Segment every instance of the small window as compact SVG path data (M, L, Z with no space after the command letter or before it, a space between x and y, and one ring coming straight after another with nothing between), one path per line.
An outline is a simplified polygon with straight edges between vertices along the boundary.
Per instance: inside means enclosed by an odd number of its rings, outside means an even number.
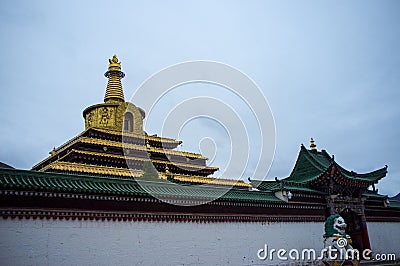
M124 131L133 132L133 117L132 113L128 112L126 114L125 112L124 121Z

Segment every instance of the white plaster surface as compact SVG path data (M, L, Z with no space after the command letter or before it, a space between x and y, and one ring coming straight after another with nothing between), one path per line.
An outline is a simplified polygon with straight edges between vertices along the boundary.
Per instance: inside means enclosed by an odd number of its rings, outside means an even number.
M269 249L313 248L319 251L322 247L323 223L215 223L141 222L48 220L0 219L0 259L1 265L271 265L271 260L262 261L257 258L257 251L267 244Z
M396 222L389 223L367 222L367 226L370 240L371 244L371 248L374 254L396 254L396 258L400 260L400 223L394 223Z
M276 252L273 263L269 259L262 261L257 258L257 251L267 243L269 249L314 249L319 253L323 244L323 223L214 223L140 222L86 221L6 219L0 219L0 265L7 265L269 265L273 264L286 265L291 260L284 262L277 260ZM399 259L400 241L400 223L368 223L369 236L374 253L394 253Z

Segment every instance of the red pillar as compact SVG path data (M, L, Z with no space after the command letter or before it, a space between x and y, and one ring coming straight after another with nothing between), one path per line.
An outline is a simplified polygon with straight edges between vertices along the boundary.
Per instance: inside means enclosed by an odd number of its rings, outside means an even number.
M361 219L362 239L364 247L364 249L368 249L372 250L371 247L371 246L368 233L366 220L365 213L365 198L362 198L361 201L361 206L362 214Z
M362 227L362 238L364 249L370 249L371 251L371 246L370 244L368 232L367 227L367 225L365 221L362 221L361 225Z

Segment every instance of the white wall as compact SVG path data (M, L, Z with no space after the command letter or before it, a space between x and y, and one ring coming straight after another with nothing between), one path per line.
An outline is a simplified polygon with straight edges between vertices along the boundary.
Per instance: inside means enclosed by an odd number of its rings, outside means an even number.
M271 263L268 259L263 262L257 258L257 251L267 243L270 249L314 248L319 251L324 243L322 239L324 223L211 223L137 222L42 220L0 219L0 261L2 265L175 265L267 265Z
M371 222L367 222L367 226L370 240L371 244L371 248L376 255L377 253L384 254L389 254L391 253L396 254L396 258L400 260L400 223L387 223Z

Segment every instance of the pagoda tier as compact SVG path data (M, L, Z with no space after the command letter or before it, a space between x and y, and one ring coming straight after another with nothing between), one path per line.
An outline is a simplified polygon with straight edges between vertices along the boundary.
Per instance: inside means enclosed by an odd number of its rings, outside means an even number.
M142 145L146 143L153 147L165 149L174 149L178 147L183 141L168 138L160 137L156 135L147 135L146 133L142 134L134 134L126 132L120 131L111 130L107 130L99 128L94 128L95 130L88 133L88 137L95 138L100 138L106 140ZM201 157L203 156L191 153L194 156Z
M151 136L149 139L148 136L143 137L136 135L120 134L118 142L117 132L107 133L103 130L99 130L95 128L90 128L81 134L67 143L52 151L50 156L43 161L33 167L33 170L42 170L43 168L49 171L56 168L58 162L65 162L77 164L92 165L105 167L124 168L142 170L144 162L151 160L159 172L165 172L167 166L170 173L175 174L179 174L207 176L218 170L218 168L206 166L206 158L200 154L164 149L156 147L152 147L149 143L160 143L169 139L161 139L157 142L157 137ZM129 140L130 142L121 142L122 136L125 141Z
M145 116L145 111L126 101L125 103L121 80L126 75L122 72L118 59L115 55L110 61L109 68L105 75L109 79L103 103L90 106L83 111L86 129L82 133L50 152L50 156L36 165L31 169L39 171L83 174L87 175L122 178L140 178L144 175L145 163L151 161L158 173L158 177L178 183L199 184L208 184L230 186L249 187L250 185L241 181L214 178L209 176L216 172L219 168L206 165L207 158L200 154L174 150L183 142L175 139L160 137L156 135L148 135L143 129L143 120Z

